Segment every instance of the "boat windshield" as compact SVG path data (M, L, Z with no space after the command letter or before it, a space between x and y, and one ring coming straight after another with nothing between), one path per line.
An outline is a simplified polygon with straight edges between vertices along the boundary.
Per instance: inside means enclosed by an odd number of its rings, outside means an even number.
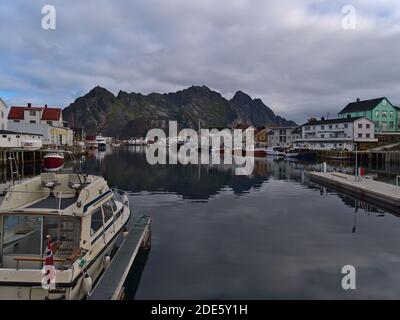
M75 217L65 216L49 216L27 215L16 215L2 215L2 221L1 254L4 256L8 255L23 256L29 256L34 255L42 257L46 257L47 235L50 235L53 245L54 256L67 257L73 254L79 248L80 230L80 219Z

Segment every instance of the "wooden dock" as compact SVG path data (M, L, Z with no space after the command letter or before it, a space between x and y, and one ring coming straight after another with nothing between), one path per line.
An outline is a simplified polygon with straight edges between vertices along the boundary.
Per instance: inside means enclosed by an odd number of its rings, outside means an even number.
M400 208L400 187L386 183L364 178L360 178L356 180L355 176L336 172L310 172L309 175L311 180L325 185L330 186L339 191L343 190L344 192L357 195L363 198L363 200L370 200L378 206L389 210L398 212Z
M123 285L140 248L142 247L149 248L151 239L151 218L146 216L139 216L134 222L133 226L129 232L126 238L112 260L110 265L100 278L88 299L91 300L117 300L122 298L123 294Z

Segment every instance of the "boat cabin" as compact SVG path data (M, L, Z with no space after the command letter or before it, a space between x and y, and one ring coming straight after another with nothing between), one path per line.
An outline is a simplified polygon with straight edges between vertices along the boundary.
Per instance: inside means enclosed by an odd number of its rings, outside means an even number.
M0 268L25 269L41 269L46 257L47 239L50 235L55 266L61 270L70 267L76 260L80 256L91 249L93 244L102 236L106 224L112 218L117 219L121 204L115 202L114 195L103 178L94 176L81 175L74 173L61 174L51 173L42 173L41 175L20 184L13 186L7 193L0 207Z

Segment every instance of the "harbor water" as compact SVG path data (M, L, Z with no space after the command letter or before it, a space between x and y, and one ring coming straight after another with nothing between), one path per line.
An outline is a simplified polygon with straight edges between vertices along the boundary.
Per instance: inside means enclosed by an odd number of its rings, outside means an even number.
M360 200L322 187L308 181L306 170L319 170L320 164L271 159L267 158L256 160L254 174L250 176L236 176L232 167L228 165L148 165L143 148L128 147L89 156L84 162L84 169L103 175L111 186L130 191L130 199L135 215L144 214L152 217L152 249L147 255L143 255L133 267L126 284L126 295L128 299L317 299L399 298L400 238L400 219L394 214L386 212ZM344 290L341 285L343 277L342 269L346 264L356 267L356 290ZM393 184L397 168L375 168L368 170L378 174L376 178ZM341 163L330 165L344 172L352 172L353 168Z

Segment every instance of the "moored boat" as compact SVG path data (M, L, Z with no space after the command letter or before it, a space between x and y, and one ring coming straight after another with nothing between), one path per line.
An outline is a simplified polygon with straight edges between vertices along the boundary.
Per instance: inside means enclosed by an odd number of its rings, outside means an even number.
M96 141L98 149L99 150L103 151L106 150L107 145L106 140L105 138L100 135L98 136L96 136Z
M268 147L266 150L266 154L267 156L284 157L285 155L285 150L284 148L275 146L276 147Z
M315 151L308 149L291 149L286 152L286 157L288 158L307 159L312 159L316 157L316 155Z
M255 147L257 148L248 148L243 150L243 152L246 156L261 157L265 157L267 154L267 149L265 148Z
M63 154L59 153L56 151L52 151L48 153L43 157L43 166L44 170L49 172L53 171L57 171L61 170L64 166L64 162L65 160Z
M40 175L13 186L8 190L0 207L0 229L2 233L0 239L0 299L81 299L90 294L92 287L106 266L111 251L117 239L123 231L130 217L128 198L125 194L122 199L118 199L102 177L77 173L58 174L53 172Z

